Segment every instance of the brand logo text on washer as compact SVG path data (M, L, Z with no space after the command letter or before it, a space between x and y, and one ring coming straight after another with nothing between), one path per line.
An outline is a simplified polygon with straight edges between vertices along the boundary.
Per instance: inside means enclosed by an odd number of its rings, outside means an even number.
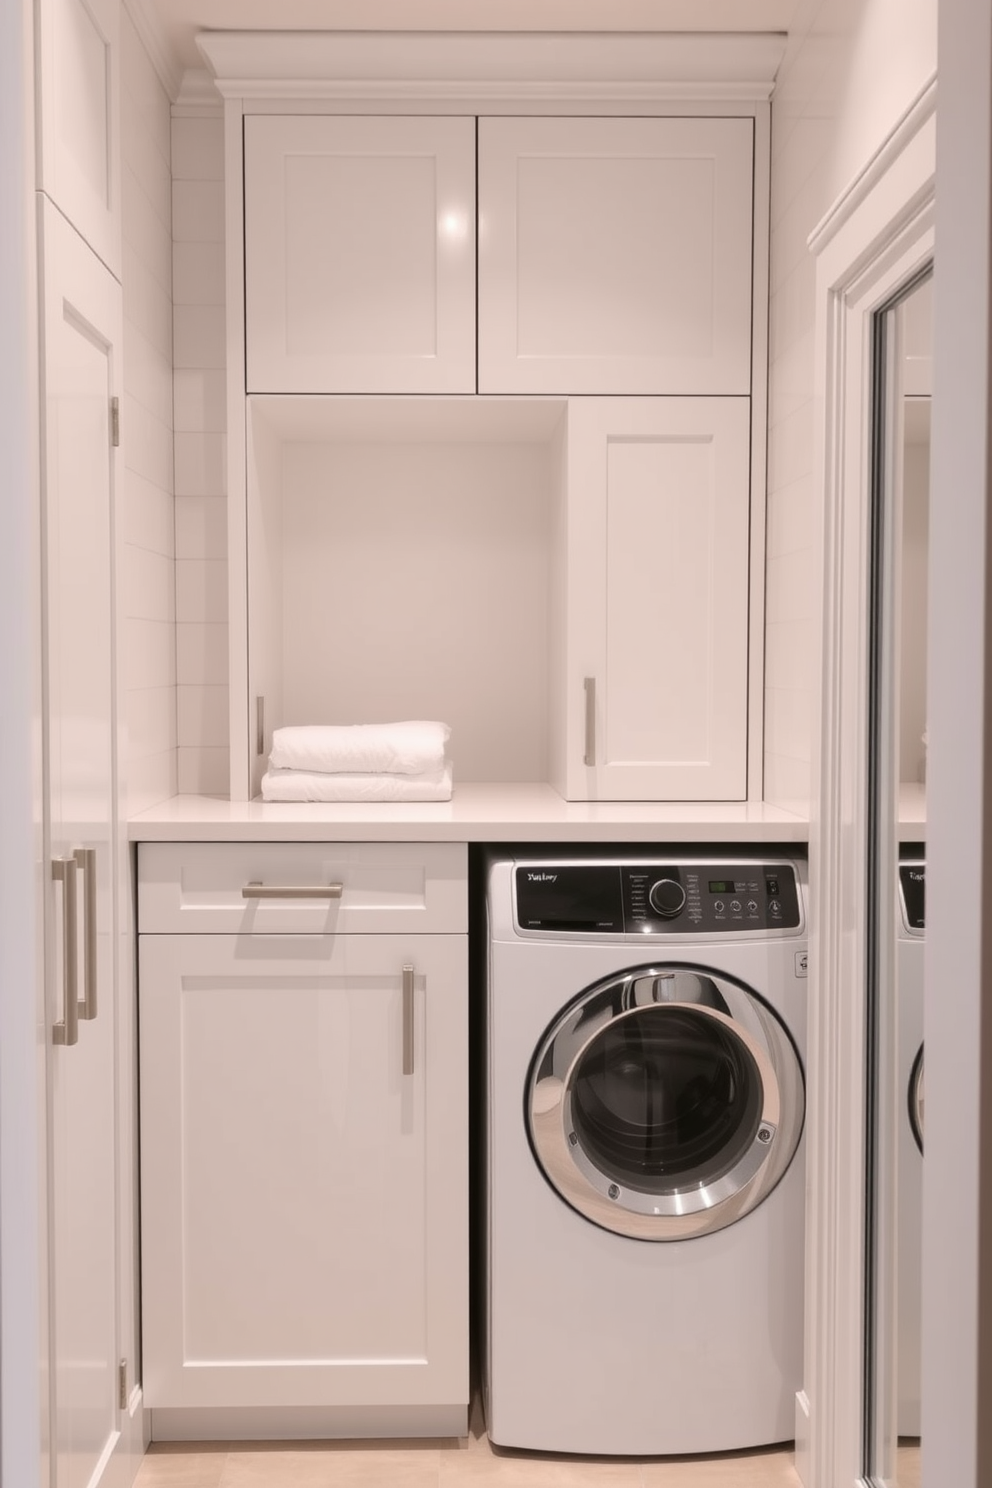
M553 883L557 880L558 874L544 873L532 873L528 872L527 877L528 881L540 883L543 882L549 882Z

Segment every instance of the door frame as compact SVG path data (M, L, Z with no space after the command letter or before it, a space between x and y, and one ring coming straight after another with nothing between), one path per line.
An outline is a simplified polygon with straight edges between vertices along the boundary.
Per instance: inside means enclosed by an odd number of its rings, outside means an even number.
M797 1400L797 1467L808 1488L837 1488L863 1482L866 1300L866 976L868 945L865 848L870 803L867 782L871 477L871 351L874 314L933 257L936 161L936 80L931 78L868 164L816 227L808 243L816 258L816 469L820 474L822 651L810 834L810 977L806 1349L803 1390Z

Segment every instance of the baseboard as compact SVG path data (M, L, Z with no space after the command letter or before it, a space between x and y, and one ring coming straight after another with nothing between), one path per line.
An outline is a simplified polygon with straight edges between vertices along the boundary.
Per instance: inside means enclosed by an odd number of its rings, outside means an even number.
M237 1408L156 1408L145 1413L151 1417L151 1438L155 1441L204 1441L435 1438L462 1438L468 1435L468 1403L452 1405L424 1406Z

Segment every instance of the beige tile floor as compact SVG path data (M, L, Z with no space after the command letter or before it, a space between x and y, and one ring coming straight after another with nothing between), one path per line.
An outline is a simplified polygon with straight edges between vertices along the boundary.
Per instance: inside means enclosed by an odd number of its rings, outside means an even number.
M791 1447L695 1458L593 1459L495 1450L488 1444L478 1407L473 1412L471 1432L466 1440L273 1444L222 1443L203 1445L153 1444L138 1473L135 1488L800 1488Z

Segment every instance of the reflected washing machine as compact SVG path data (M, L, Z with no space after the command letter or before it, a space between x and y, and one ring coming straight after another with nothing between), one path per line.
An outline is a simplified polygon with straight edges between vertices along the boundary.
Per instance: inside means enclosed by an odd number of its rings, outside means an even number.
M900 1113L897 1158L897 1431L900 1436L920 1436L921 1309L921 1238L924 1124L924 1071L923 1048L925 919L925 862L905 859L899 863L899 891L896 974L897 978L897 1036Z
M496 1445L571 1453L654 1455L741 1449L793 1437L803 1340L806 975L805 865L797 860L729 853L717 857L497 860L488 866L488 915L484 1397L489 1435Z

